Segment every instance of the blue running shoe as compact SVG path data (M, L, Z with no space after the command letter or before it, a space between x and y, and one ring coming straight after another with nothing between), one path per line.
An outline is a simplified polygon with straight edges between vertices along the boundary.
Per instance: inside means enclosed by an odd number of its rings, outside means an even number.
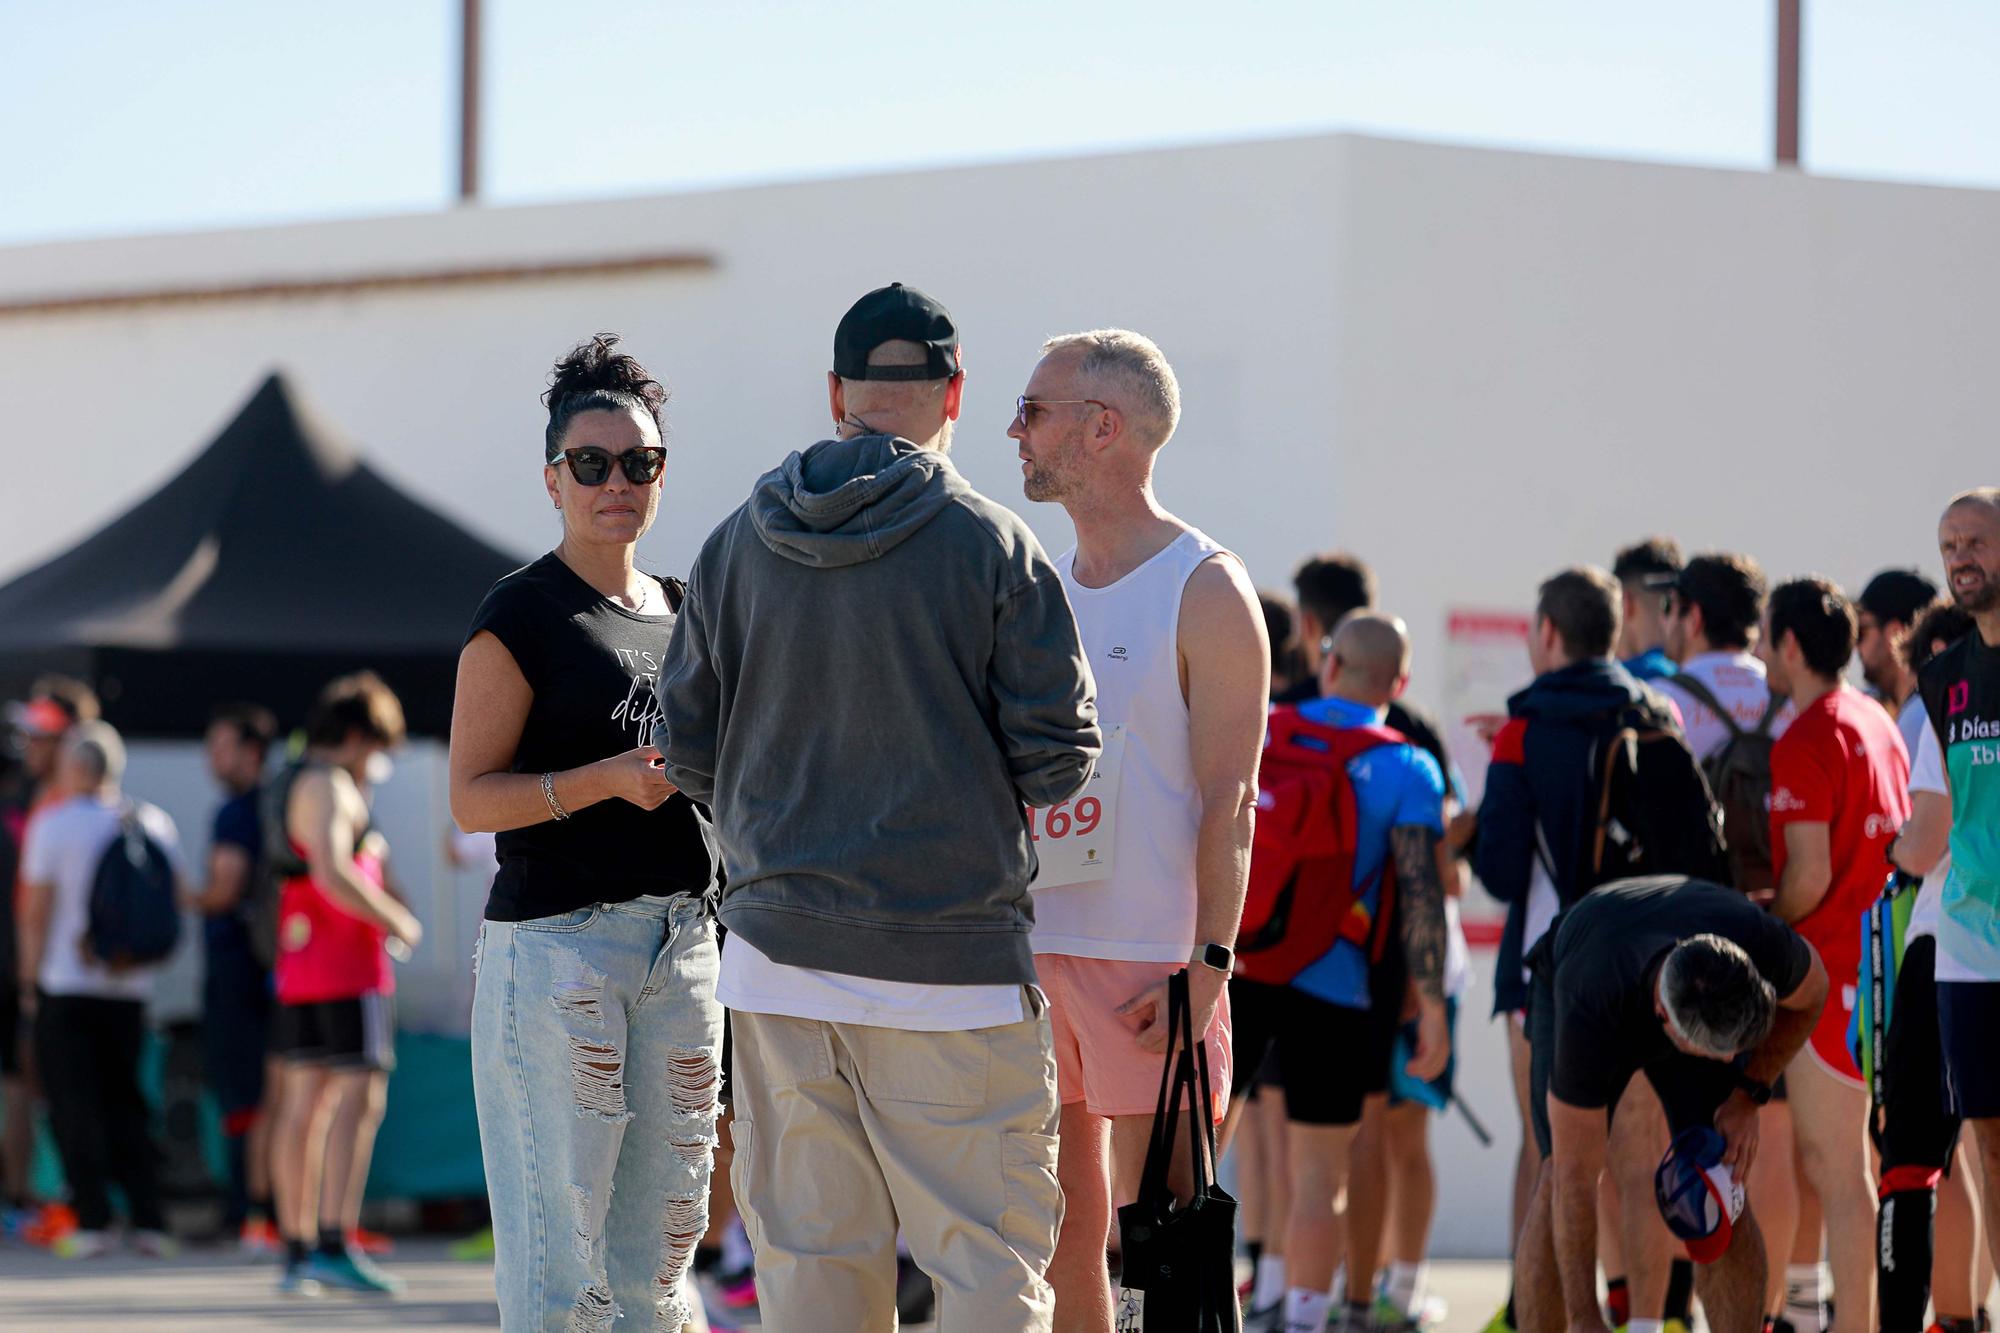
M384 1272L363 1254L349 1248L336 1253L315 1252L308 1258L304 1271L304 1277L327 1288L366 1294L399 1295L404 1289L404 1283Z
M294 1262L287 1260L283 1265L278 1291L283 1295L318 1295L321 1291L320 1283L306 1275L307 1260Z

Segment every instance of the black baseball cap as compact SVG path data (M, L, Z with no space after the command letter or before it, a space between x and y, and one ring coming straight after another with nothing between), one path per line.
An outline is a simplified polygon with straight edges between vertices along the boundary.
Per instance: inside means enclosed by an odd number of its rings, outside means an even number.
M841 319L834 335L833 372L844 380L921 381L951 378L960 371L958 330L943 304L917 289L896 282L862 296ZM923 344L929 351L924 365L869 366L869 355L878 347L893 340Z

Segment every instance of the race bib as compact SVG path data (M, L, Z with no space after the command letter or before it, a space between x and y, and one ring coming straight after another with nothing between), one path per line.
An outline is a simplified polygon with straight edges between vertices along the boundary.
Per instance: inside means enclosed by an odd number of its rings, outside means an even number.
M1079 796L1046 809L1026 808L1029 830L1036 847L1040 870L1030 886L1032 890L1094 882L1107 878L1112 872L1117 802L1125 735L1121 726L1106 736L1101 754Z

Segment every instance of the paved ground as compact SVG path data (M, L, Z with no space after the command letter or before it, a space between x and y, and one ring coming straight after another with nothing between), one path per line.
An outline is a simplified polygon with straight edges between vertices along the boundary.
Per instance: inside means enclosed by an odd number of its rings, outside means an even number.
M490 1266L450 1261L442 1241L406 1241L389 1266L410 1285L408 1295L391 1303L336 1296L305 1301L277 1296L273 1287L275 1268L221 1251L195 1251L168 1263L121 1257L69 1264L37 1251L0 1248L0 1328L120 1330L149 1333L238 1333L243 1330L418 1330L435 1333L498 1327ZM1446 1263L1433 1266L1432 1284L1452 1307L1440 1333L1478 1333L1505 1295L1506 1269L1500 1263Z

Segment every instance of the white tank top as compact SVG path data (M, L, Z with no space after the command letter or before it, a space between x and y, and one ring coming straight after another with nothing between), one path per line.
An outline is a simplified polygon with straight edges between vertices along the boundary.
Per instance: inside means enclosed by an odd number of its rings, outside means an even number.
M1191 763L1189 719L1178 670L1178 626L1185 583L1200 564L1227 551L1202 533L1189 530L1120 580L1104 588L1082 587L1074 577L1074 547L1055 562L1075 613L1086 657L1096 682L1098 718L1107 743L1099 774L1116 789L1097 799L1112 802L1112 866L1108 875L1094 880L1035 889L1034 952L1117 960L1170 963L1187 961L1195 944L1196 846L1202 807ZM1050 866L1050 832L1082 824L1059 807L1037 817L1038 851Z

